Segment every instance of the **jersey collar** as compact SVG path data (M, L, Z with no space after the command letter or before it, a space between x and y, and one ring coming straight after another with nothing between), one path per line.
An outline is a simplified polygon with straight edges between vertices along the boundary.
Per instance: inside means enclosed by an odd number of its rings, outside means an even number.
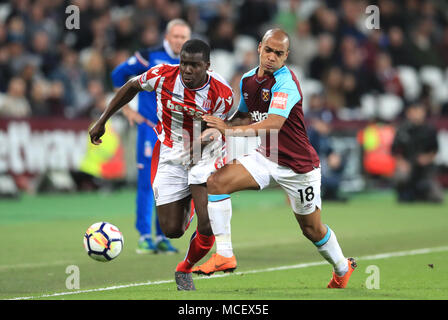
M281 72L286 68L287 68L286 65L283 65L283 66L274 72L273 75L275 76L279 74Z
M261 81L262 82L270 76L264 75L264 76L260 78L259 76L258 78L258 74L259 66L258 66L255 71L257 81ZM275 77L277 75L281 72L282 72L284 68L287 68L286 65L283 65L282 67L275 71L275 72L271 75Z

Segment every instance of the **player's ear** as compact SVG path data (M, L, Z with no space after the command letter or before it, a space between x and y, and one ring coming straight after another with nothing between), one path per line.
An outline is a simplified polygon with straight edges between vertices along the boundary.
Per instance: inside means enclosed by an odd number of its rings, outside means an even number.
M209 70L210 68L210 64L211 66L210 62L206 62L206 70Z

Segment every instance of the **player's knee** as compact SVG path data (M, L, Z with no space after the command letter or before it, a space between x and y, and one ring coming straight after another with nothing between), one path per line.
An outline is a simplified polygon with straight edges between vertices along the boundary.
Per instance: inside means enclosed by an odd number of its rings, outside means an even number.
M213 174L207 178L207 192L210 194L221 194L226 193L224 189L223 190L223 185L220 181L219 175Z
M184 230L181 228L172 228L174 229L170 229L165 232L164 233L167 238L174 239L180 238L184 233Z
M183 226L182 226L175 224L165 224L165 225L161 223L161 227L162 231L167 238L174 239L179 238L183 235L185 230L184 230Z

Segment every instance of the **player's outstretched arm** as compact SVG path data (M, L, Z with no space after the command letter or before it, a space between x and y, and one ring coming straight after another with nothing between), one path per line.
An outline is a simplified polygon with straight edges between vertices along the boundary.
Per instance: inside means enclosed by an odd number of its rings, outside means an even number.
M99 118L89 131L90 138L92 143L97 145L102 142L100 138L104 134L105 130L105 125L108 119L122 107L130 102L135 96L139 92L143 90L137 77L131 79L117 91L106 109Z

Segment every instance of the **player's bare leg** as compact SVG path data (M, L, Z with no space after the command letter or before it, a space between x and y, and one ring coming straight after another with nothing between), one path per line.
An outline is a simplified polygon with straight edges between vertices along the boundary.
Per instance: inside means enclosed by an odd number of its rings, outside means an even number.
M165 235L169 238L179 238L184 234L190 217L190 211L191 195L182 199L163 205L157 206L159 220L161 228ZM177 270L176 268L175 277L176 284L178 290L195 290L194 283L190 272L186 272L183 270ZM198 216L198 224L200 220Z
M230 194L237 191L251 189L259 190L259 186L243 165L236 161L234 161L216 172L210 176L207 182L208 200L208 213L212 229L215 236L217 250L208 261L200 266L193 268L194 273L210 275L217 271L231 272L236 269L237 263L233 252L231 240L231 229L230 224L232 213L232 208Z
M212 236L213 234L210 224L207 207L208 203L207 187L205 183L201 185L190 185L190 189L194 202L196 213L198 217L198 224L197 228L200 233L207 236Z
M197 216L198 225L196 230L193 234L190 241L188 250L184 260L179 263L176 268L175 277L178 288L178 290L195 290L191 274L193 266L208 253L213 246L215 239L211 228L207 210L207 193L206 184L200 185L190 185L190 190L192 194Z
M252 176L243 165L236 160L234 160L217 171L208 178L207 183L207 191L209 195L230 194L238 191L245 190L259 190L259 186Z
M295 213L296 218L305 237L307 238L315 244L319 252L334 268L332 278L327 286L329 288L345 288L353 271L357 267L355 260L352 258L345 258L340 247L335 234L328 226L322 224L321 220L320 209L316 207L316 209L313 213L306 215L302 215Z
M184 234L189 217L191 196L189 196L182 199L163 205L157 206L158 217L161 228L166 237L171 238L180 238Z
M295 217L299 224L303 234L306 238L313 242L317 242L323 238L327 232L327 227L321 223L321 219L320 210L321 209L317 208L313 213L306 215L300 215L295 213Z

